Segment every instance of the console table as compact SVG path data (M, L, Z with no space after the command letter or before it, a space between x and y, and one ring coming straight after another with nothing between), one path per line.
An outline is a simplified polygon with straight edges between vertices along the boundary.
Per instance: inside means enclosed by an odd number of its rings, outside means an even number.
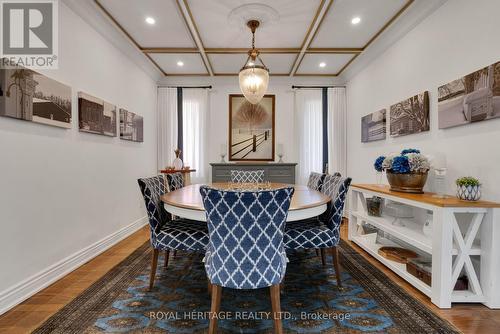
M500 308L500 203L481 201L473 202L460 200L453 196L438 198L432 193L410 194L391 191L387 185L354 184L351 188L351 194L349 228L349 239L429 297L434 304L441 308L450 308L452 302L465 302L482 303L491 308ZM410 247L418 253L432 259L432 280L430 286L408 272L405 265L390 260L378 254L378 249L386 245L391 246L398 245L397 240ZM394 218L383 213L381 217L370 216L367 211L366 197L377 196L384 199L408 205L412 208L414 215L406 224L394 224ZM468 278L469 285L468 290L453 290L458 278L465 273ZM427 215L432 213L432 231L428 236L423 233L422 228ZM361 227L367 224L385 233L386 239L373 232L364 233Z
M209 163L212 167L212 182L230 182L230 170L241 170L245 171L252 170L264 170L264 179L269 182L280 183L295 184L295 168L298 163L268 163L250 162L248 163Z

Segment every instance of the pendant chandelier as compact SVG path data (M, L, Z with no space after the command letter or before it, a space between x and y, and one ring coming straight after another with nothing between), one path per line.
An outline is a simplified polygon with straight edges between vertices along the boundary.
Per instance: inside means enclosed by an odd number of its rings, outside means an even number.
M250 103L255 104L259 103L267 91L269 80L269 70L264 64L259 56L259 50L255 48L255 32L261 23L256 20L251 20L246 23L252 33L252 49L248 51L248 57L244 65L239 72L239 81L240 89L245 97ZM256 63L258 59L260 65Z

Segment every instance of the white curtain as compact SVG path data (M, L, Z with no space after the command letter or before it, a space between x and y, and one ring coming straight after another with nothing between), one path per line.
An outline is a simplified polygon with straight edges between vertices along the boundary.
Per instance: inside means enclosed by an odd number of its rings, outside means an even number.
M178 126L177 107L177 88L170 88L160 87L158 90L158 157L158 171L168 166L171 166L175 156L174 150L177 148L178 142L178 134L177 130Z
M192 183L202 183L207 181L208 172L207 163L207 123L209 106L208 105L208 89L203 89L188 88L183 90L183 158L184 164L198 170L190 176Z
M322 89L299 89L295 91L295 115L296 117L295 124L297 136L296 137L296 146L298 149L298 183L305 185L311 172L322 172L323 156L322 105Z
M328 115L327 119L328 125L328 170L330 175L336 172L340 172L342 176L346 177L346 125L346 88L328 88Z

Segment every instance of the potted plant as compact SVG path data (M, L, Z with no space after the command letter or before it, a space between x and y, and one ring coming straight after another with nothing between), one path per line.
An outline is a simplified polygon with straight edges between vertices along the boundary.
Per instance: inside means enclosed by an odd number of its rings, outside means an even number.
M457 190L457 197L462 200L472 201L476 201L480 199L481 195L481 185L478 179L473 177L462 177L456 180Z
M377 158L374 164L374 169L380 172L385 171L392 190L401 192L412 193L423 193L423 188L425 185L430 167L429 159L416 149L405 149L399 154L392 154L388 156L381 156Z

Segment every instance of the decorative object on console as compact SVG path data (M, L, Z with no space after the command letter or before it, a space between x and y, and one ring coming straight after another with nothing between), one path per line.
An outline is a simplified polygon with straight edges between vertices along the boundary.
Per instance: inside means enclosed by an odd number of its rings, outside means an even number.
M220 153L221 159L220 163L225 163L226 161L225 162L225 157L227 153L227 145L225 144L221 144L221 149Z
M365 143L375 141L382 140L386 140L386 109L380 110L365 116L361 120L361 142Z
M71 87L65 85L57 81L29 69L19 66L12 66L12 68L4 68L0 69L0 116L8 117L64 128L71 128L72 110L72 104ZM9 64L6 59L2 59L3 63Z
M435 175L435 197L442 198L446 198L446 176L447 172L446 163L446 156L442 153L437 153L432 160L432 164L434 169Z
M124 109L120 109L120 139L132 141L137 142L143 142L143 117L136 114L128 111Z
M430 167L430 163L428 158L420 153L420 151L416 149L405 149L398 155L392 154L386 157L384 155L377 158L374 164L374 168L378 172L386 171L387 178L392 190L395 191L410 193L423 193L423 188L425 185Z
M231 94L229 97L229 161L274 161L275 155L275 95L265 95L263 99L257 104L252 104L246 100L244 96L239 94Z
M82 92L78 92L79 127L79 131L114 137L117 137L117 125L116 106L104 101L104 100L97 98Z
M374 216L379 217L381 216L382 212L383 199L377 196L374 196L374 197L366 199L367 211L370 216Z
M433 226L433 215L432 211L428 210L427 210L425 218L425 221L423 226L422 231L425 236L430 237L432 236Z
M252 33L252 49L248 51L248 56L246 61L239 73L239 85L242 92L246 99L252 104L256 104L260 102L264 96L267 90L269 79L269 71L263 62L259 55L259 50L255 48L255 32L261 22L257 20L250 20L246 23ZM256 63L258 59L260 65Z
M419 94L393 105L390 108L390 133L392 137L404 136L411 134L418 133L430 130L429 103L429 96L427 90L426 92Z
M462 200L473 201L478 201L481 196L481 185L478 179L473 177L463 177L456 180L457 190L457 197Z
M412 258L417 258L418 256L419 255L415 252L411 250L403 248L397 247L382 246L378 251L378 254L390 260L400 263L405 264Z
M442 129L500 117L500 62L495 63L456 80L450 82L438 88L438 116L439 128Z
M417 257L419 258L409 259L406 264L406 268L409 273L428 285L431 286L432 278L432 258L427 258ZM456 291L461 291L468 290L468 279L465 275L458 278L453 290Z
M414 214L412 207L402 203L394 201L387 201L384 208L385 213L389 216L394 218L392 224L399 226L406 226L407 222L413 223Z
M284 162L282 158L283 158L284 154L283 144L278 144L277 147L277 154L279 158L279 159L278 163L282 163Z
M183 162L180 157L180 155L182 151L177 148L178 149L174 150L176 157L173 161L172 163L175 170L181 170L183 167Z

